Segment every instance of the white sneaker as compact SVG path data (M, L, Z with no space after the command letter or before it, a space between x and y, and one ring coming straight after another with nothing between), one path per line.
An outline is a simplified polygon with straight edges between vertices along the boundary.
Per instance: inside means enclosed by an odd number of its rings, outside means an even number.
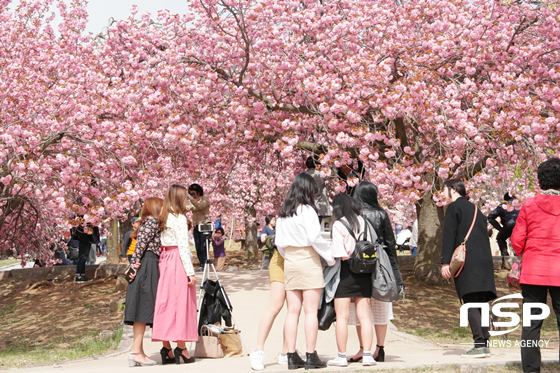
M279 353L278 356L278 364L281 365L287 365L288 363L288 361L287 354L283 355L281 354L283 353Z
M328 361L327 364L330 366L348 367L348 363L346 358L342 358L339 356L335 357L337 358Z
M264 370L264 364L263 364L266 357L265 356L264 351L254 349L250 355L251 365L251 369L259 371Z
M377 364L377 363L372 356L363 356L362 361L362 365L365 366L372 366Z

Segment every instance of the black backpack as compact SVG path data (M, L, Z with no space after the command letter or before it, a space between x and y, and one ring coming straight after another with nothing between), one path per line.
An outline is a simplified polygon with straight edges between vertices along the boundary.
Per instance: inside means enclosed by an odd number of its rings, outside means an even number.
M348 260L349 267L352 272L359 274L367 274L372 273L375 271L377 259L377 251L382 250L382 246L377 241L378 238L375 231L369 222L364 219L365 221L364 231L356 238L355 234L347 222L341 219L339 221L344 225L356 242L354 253L352 255ZM368 240L368 231L370 232Z

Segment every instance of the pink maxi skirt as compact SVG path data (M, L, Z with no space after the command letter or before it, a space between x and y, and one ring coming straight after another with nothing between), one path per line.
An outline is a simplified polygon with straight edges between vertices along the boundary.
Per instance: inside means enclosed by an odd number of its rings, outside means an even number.
M159 267L160 275L157 290L152 335L152 341L182 341L189 342L198 340L197 327L196 286L188 286L188 278L185 272L179 253L177 246L163 246L159 261Z

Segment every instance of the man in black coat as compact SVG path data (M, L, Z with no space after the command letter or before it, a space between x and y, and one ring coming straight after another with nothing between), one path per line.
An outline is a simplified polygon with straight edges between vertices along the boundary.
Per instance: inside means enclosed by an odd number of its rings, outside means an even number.
M513 208L512 203L515 198L508 193L504 194L504 202L502 203L488 215L488 221L498 232L496 239L502 256L509 256L506 240L511 237L512 232L515 226L517 217L519 213L518 209ZM501 226L496 219L500 218ZM508 211L508 206L509 208L512 211Z

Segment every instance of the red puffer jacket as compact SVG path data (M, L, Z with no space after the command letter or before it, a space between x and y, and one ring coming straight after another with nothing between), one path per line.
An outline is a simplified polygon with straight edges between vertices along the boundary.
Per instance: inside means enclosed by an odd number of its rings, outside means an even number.
M560 196L554 195L539 195L525 202L520 211L511 238L511 245L518 256L523 252L520 283L525 284L555 286L560 286Z

